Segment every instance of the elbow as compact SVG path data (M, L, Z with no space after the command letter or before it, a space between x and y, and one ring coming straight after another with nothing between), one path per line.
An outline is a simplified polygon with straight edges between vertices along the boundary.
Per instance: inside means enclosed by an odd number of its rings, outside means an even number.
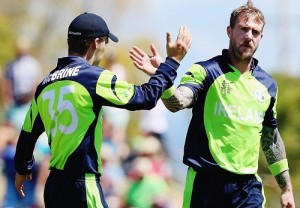
M180 110L182 109L178 107L170 107L168 108L167 108L170 112L175 113L179 111Z
M165 106L169 111L173 113L178 112L178 111L183 109L183 106L180 104L175 103L171 102L166 102L166 100L162 100Z
M145 110L150 110L154 108L157 104L157 102L148 102L145 108Z

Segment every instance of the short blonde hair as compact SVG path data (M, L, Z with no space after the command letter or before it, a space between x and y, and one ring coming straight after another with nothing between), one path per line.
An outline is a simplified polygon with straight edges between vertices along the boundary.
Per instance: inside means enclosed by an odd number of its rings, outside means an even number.
M265 19L263 14L259 9L254 6L252 0L248 0L246 4L237 8L236 9L232 11L230 19L230 26L232 29L235 25L237 21L237 20L240 16L244 16L249 17L253 16L255 17L255 21L259 23L263 23L263 28L265 24Z

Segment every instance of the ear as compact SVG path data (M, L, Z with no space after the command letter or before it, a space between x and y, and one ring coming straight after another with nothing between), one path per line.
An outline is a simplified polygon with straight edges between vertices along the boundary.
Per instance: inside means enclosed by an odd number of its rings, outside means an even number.
M232 35L232 29L229 25L227 28L227 34L230 39Z
M99 47L101 40L102 39L97 38L95 39L94 39L92 44L93 48L93 49L97 49Z

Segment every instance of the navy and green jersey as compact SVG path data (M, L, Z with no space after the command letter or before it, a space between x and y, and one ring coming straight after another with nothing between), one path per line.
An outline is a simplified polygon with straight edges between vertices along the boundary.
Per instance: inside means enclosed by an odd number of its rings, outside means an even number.
M184 163L192 167L196 170L204 169L214 171L226 170L238 174L252 174L257 173L261 133L263 125L273 129L277 128L276 111L277 84L269 75L258 66L258 61L253 59L251 70L247 73L243 74L233 66L231 65L227 54L228 50L223 50L222 55L217 56L207 61L195 63L182 78L180 84L190 88L193 92L196 99L193 105L191 122L189 126L184 149Z
M102 106L111 106L131 110L150 109L155 106L163 91L172 85L177 75L176 71L179 64L172 59L167 58L165 63L162 63L155 74L149 79L148 83L138 86L119 79L110 71L96 66L90 66L85 59L74 56L59 58L56 68L48 74L44 80L38 86L29 111L28 112L18 141L15 159L16 170L21 174L25 174L30 173L34 160L32 154L36 141L42 132L46 132L51 150L50 167L60 170L69 171L73 173L90 173L101 174L101 163L100 156L102 137Z

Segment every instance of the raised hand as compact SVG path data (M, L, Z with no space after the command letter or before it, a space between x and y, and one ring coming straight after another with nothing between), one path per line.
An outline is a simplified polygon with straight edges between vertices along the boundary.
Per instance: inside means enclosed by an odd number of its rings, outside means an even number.
M132 50L129 51L130 55L129 55L133 62L136 67L145 73L150 76L154 74L156 70L162 61L162 59L155 47L154 44L150 44L150 49L152 53L152 55L149 55L142 50L136 46L134 46Z
M172 58L178 62L182 62L181 61L184 57L188 51L191 45L192 41L192 37L189 30L187 26L181 26L176 40L173 44L170 33L167 33L167 42L166 46L167 54L168 57Z

